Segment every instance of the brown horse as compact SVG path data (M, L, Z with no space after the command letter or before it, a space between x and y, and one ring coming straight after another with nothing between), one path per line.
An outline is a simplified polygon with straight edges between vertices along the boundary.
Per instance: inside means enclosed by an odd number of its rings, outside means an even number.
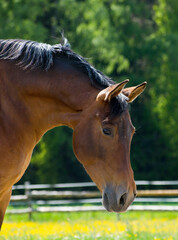
M86 60L72 51L67 44L50 45L31 41L21 40L0 40L0 227L3 221L4 215L10 199L12 186L21 178L29 164L33 149L46 131L57 126L66 125L73 129L73 146L75 154L78 159L83 165L91 178L99 188L103 195L103 204L108 211L120 212L125 211L134 199L136 192L136 188L133 173L130 162L130 145L134 130L127 107L129 102L132 102L145 88L146 82L134 87L123 89L128 80L116 84L110 79L90 65Z

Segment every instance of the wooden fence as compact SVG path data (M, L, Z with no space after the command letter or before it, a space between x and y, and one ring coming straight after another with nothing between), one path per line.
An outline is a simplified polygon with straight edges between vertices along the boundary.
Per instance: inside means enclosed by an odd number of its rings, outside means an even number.
M33 212L62 212L85 211L101 211L105 210L101 203L101 193L97 190L96 186L93 182L81 183L47 184L31 184L27 182L23 185L15 185L13 188L13 192L10 204L13 208L8 210L6 214L19 214L28 213L30 219ZM134 204L130 206L128 210L145 211L178 211L178 181L136 181L137 186L138 190L137 193L137 197L134 202ZM140 185L142 187L140 190Z

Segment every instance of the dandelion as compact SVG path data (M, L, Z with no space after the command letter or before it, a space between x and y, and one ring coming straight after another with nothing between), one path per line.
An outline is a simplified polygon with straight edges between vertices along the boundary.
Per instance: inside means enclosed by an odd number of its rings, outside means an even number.
M165 240L173 240L173 238L171 237L169 237Z
M80 236L87 236L86 239L110 239L129 239L139 239L139 235L146 236L150 236L150 239L159 240L163 239L166 240L176 240L178 233L178 219L174 219L164 220L166 219L142 220L143 221L137 220L132 220L128 222L121 221L107 220L77 221L73 222L69 221L57 222L41 222L43 223L35 222L23 222L19 223L9 222L4 223L1 234L0 240L12 240L16 239L20 240L35 239L72 239L85 239ZM87 237L91 235L91 238Z

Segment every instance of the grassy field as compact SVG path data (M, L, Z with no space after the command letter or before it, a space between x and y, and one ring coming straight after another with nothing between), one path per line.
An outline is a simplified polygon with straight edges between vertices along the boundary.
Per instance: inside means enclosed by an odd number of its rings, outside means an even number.
M6 215L2 230L0 240L70 240L74 239L89 240L137 240L178 240L178 212L128 212L120 214L119 216L113 213L101 212L100 213L92 212L88 213L72 213L40 214L34 213L32 222L28 220L28 215L21 215L17 216L11 215Z

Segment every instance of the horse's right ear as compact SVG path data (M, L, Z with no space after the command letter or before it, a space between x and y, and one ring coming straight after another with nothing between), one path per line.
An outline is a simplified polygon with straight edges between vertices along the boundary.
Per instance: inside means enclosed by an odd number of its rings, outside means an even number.
M112 98L117 96L120 92L121 94L121 92L126 84L127 83L130 81L127 79L122 82L117 84L115 84L110 86L106 88L99 92L96 98L96 101L101 101L110 102Z

